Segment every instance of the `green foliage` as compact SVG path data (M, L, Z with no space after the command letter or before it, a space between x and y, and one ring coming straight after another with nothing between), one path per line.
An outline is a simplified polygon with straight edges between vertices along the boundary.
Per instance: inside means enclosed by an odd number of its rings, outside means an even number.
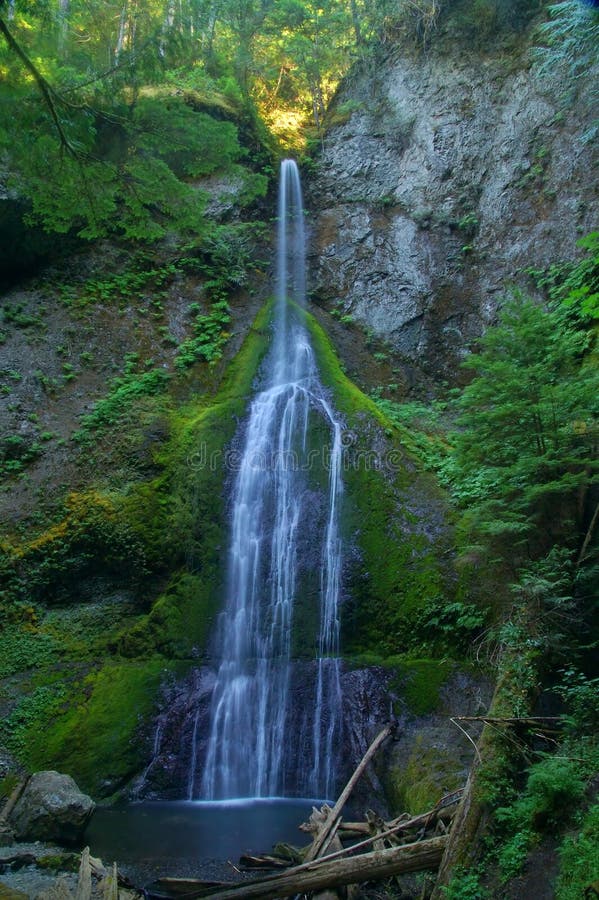
M0 678L32 668L44 667L56 660L59 649L59 644L55 637L46 633L41 633L36 629L30 626L26 629L20 626L13 625L5 628L0 633Z
M543 831L551 831L568 819L568 810L572 811L576 804L583 797L584 783L580 777L577 766L574 762L549 757L536 764L530 769L524 793L509 806L498 808L495 813L495 820L502 832L508 835L499 848L498 861L503 880L508 880L520 871L531 845Z
M590 3L582 3L577 0L563 0L548 5L550 19L539 27L539 33L546 46L537 48L537 58L543 71L548 71L558 65L562 65L575 80L585 75L596 60L596 49L599 38L599 13L596 7Z
M451 880L447 886L441 888L445 900L485 900L489 896L488 891L480 884L480 876L477 872L465 871L462 869L455 869L452 873Z
M402 437L412 454L428 469L435 471L442 467L450 448L447 435L447 427L444 416L448 404L437 400L428 405L419 401L401 402L375 397L376 404L386 418L400 429Z
M528 270L538 286L546 291L549 298L556 304L560 304L567 312L566 321L571 322L578 328L589 328L599 316L599 232L593 232L577 241L577 246L586 252L578 261L554 263L545 272L533 269Z
M31 731L36 730L42 735L55 716L61 712L67 695L66 689L60 685L36 687L30 694L23 697L9 715L0 724L0 738L5 745L21 761L27 763L29 750L31 749L30 740Z
M116 424L138 398L146 396L153 396L166 390L169 378L168 374L158 368L142 372L129 372L115 378L111 381L109 394L104 398L96 403L92 412L83 416L81 420L81 426L73 435L73 439L81 443L87 443L93 440L94 433Z
M11 324L19 328L37 327L43 324L42 318L31 314L24 311L24 304L13 304L8 303L2 305L2 310L3 322L7 324Z
M480 636L487 619L487 611L472 604L457 600L452 602L445 599L433 599L416 612L413 622L413 631L410 643L414 649L420 641L421 646L441 652L445 649L450 649L460 653L466 653L476 639Z
M183 342L179 347L175 362L176 369L183 370L201 359L211 364L221 358L224 346L229 336L225 328L232 321L227 301L222 300L213 303L208 314L197 313L194 319L193 328L194 336Z
M584 895L585 889L591 884L599 880L599 804L594 804L584 818L579 833L575 836L566 837L559 851L560 859L560 871L556 886L556 900L577 900Z
M458 402L460 431L454 434L455 450L444 466L444 473L457 501L466 509L470 527L490 537L506 534L522 541L543 519L556 534L561 529L549 510L561 506L564 516L575 515L574 502L578 491L591 482L596 471L596 424L598 411L599 375L596 367L584 360L585 334L564 325L561 315L520 297L510 300L502 310L500 322L481 339L481 351L469 357L464 365L475 372L475 378L464 390Z
M562 671L562 677L557 691L566 704L569 717L569 724L572 731L576 734L594 734L599 724L599 678L591 678L571 666Z
M167 93L161 98L153 91L151 96L142 96L134 108L132 126L137 135L136 146L141 155L153 154L161 159L178 177L185 176L196 178L212 174L217 171L229 170L242 153L238 138L237 127L230 121L220 121L204 112L195 111L185 98Z
M141 254L138 262L139 269L128 270L102 278L92 278L87 280L82 287L71 285L61 285L61 297L66 306L77 309L97 302L110 303L117 300L120 306L139 298L145 298L147 291L156 295L178 275L183 271L182 262L178 261L169 262L159 267L148 266L148 260ZM82 353L80 358L89 361L89 354Z
M16 102L17 92L31 93L32 88L17 67L13 68L14 93L0 118L0 145L7 154L12 186L31 203L26 222L63 234L74 230L80 238L93 239L114 233L133 240L148 241L163 237L173 226L181 233L200 234L204 229L204 195L188 180L217 172L239 172L245 179L245 170L236 163L243 156L235 124L212 117L208 112L195 110L176 90L148 87L132 99L126 86L117 80L88 80L88 87L70 83L68 102L50 87L44 104L42 96L34 94L29 103ZM248 192L255 197L260 190L258 183L250 186L253 176L248 174ZM19 140L12 139L15 128L19 129ZM70 70L66 80L74 79Z

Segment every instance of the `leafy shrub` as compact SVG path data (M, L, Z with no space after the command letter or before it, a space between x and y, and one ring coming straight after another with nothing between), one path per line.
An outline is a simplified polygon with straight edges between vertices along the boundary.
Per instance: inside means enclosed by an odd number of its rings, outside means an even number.
M499 847L498 860L502 876L506 881L518 873L526 858L531 845L543 831L554 828L568 818L567 810L573 810L583 795L584 785L574 762L549 757L530 768L525 793L507 807L497 808L495 817L500 829L509 836Z
M487 891L481 886L479 875L473 872L466 872L462 870L454 873L448 886L441 889L446 900L484 900L488 895Z
M0 723L0 736L8 748L21 759L27 748L27 732L33 725L43 732L44 724L49 722L62 708L67 695L66 687L59 685L37 687L31 694L22 698L7 718Z
M169 379L168 373L155 369L141 373L126 372L112 380L108 396L97 402L92 412L82 417L80 429L73 434L73 439L81 443L88 442L92 437L91 433L117 424L123 415L139 397L158 394L165 390Z
M599 725L599 678L590 678L571 667L562 671L562 680L557 690L560 695L567 705L570 716L570 728L576 732L593 732Z
M599 879L599 804L594 804L584 819L579 835L572 837L566 837L559 851L560 861L560 871L556 887L556 900L578 900L585 895L585 887Z
M181 344L175 359L175 366L180 370L185 369L200 359L210 363L214 362L222 356L223 347L229 336L225 328L232 321L228 305L223 299L212 304L210 313L206 315L199 313L195 316L193 327L194 336Z
M474 605L460 601L448 602L442 599L428 603L422 610L418 610L414 623L414 634L416 638L422 640L432 646L449 645L463 652L469 648L474 640L481 632L487 617L487 612Z
M57 641L50 635L33 630L24 630L16 625L5 629L0 634L0 678L4 678L16 672L23 671L29 668L35 668L46 665L56 659L59 648Z

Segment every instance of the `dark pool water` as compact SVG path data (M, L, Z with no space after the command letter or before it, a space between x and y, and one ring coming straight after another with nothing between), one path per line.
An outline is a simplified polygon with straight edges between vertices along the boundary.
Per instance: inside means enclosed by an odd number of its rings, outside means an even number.
M270 799L219 803L154 801L134 803L116 807L98 807L84 836L92 854L104 860L138 864L152 862L152 869L161 868L182 870L206 860L231 860L235 862L243 852L269 852L277 841L284 841L297 845L308 843L309 836L298 830L298 825L307 819L313 805L321 805L323 801L302 799Z

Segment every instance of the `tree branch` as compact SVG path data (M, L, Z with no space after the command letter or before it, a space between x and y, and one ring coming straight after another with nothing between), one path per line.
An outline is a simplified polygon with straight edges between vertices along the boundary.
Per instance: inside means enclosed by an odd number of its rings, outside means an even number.
M78 153L69 140L60 121L56 107L55 96L53 89L13 36L2 18L0 18L0 32L4 37L9 47L17 56L32 76L42 96L51 116L58 134L61 145L71 157L78 158Z

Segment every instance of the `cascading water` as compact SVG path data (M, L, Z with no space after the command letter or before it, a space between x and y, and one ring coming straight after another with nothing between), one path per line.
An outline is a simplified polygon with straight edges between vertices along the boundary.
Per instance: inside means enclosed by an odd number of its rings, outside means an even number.
M282 162L278 215L277 286L273 345L267 361L266 383L251 404L243 451L234 488L226 605L219 622L215 645L220 661L211 707L211 724L201 788L202 799L258 798L292 793L298 796L330 796L334 790L335 755L341 733L341 704L339 652L339 603L342 557L338 518L342 490L342 431L320 382L311 344L298 307L305 303L305 228L299 173L293 160ZM313 566L319 568L319 629L314 696L305 704L302 734L292 733L291 700L293 692L292 629L302 550L308 542L312 551ZM327 476L322 515L316 516L314 493L308 486L311 471L318 466ZM316 419L328 430L328 453L310 447L310 429ZM191 800L195 793L194 771L189 778Z

